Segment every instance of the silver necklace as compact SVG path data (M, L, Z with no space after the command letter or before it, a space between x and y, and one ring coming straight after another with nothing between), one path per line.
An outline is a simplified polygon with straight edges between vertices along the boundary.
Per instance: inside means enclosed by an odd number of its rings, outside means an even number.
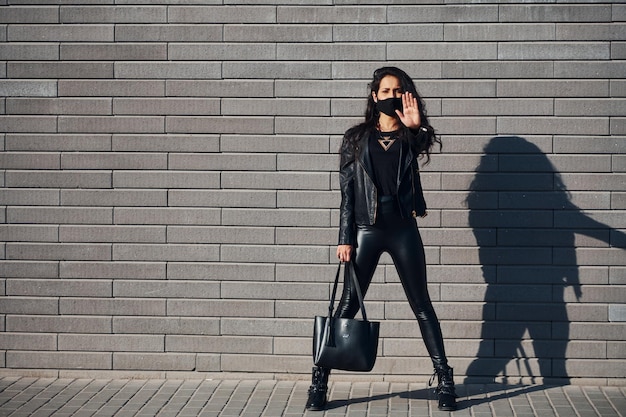
M387 135L383 136L382 132L379 130L377 130L378 134L379 137L378 142L385 152L388 151L395 142L397 138L398 137L391 133L387 136Z

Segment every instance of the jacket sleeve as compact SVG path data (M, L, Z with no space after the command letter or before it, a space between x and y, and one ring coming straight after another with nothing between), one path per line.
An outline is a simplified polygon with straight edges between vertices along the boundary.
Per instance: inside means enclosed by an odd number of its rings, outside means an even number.
M418 159L417 158L426 140L426 135L429 127L421 127L418 129L410 129L410 134L413 135L411 142L413 145L412 149L416 154L416 158L412 161L412 165L411 169L413 170L412 176L413 200L414 198L413 209L417 216L423 217L427 210L426 202L424 196L421 181Z
M411 143L414 150L417 154L421 153L424 149L427 139L427 134L429 130L432 130L432 127L428 126L422 126L416 129L408 129L410 135L409 142Z
M427 211L427 207L423 192L420 175L419 165L415 159L415 164L412 168L415 172L414 182L415 180L414 189L414 193L413 197L415 201L414 205L417 216L423 217Z
M341 147L340 154L340 163L339 178L341 194L339 233L338 245L355 245L355 239L354 204L354 182L355 160L355 152L352 146L344 136Z

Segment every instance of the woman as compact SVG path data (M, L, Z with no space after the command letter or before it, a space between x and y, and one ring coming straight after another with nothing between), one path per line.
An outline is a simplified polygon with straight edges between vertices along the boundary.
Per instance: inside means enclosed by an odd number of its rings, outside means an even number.
M411 307L418 321L422 336L432 361L438 381L437 392L439 409L448 411L456 409L456 397L452 370L447 363L440 326L427 290L425 254L415 217L425 217L427 213L419 176L418 157L425 157L428 163L431 149L435 143L440 143L428 121L423 103L411 78L403 71L394 67L384 67L375 71L370 88L364 122L352 127L346 132L341 146L340 171L341 194L339 242L337 256L341 262L353 262L363 295L369 286L381 254L386 251L391 255ZM330 369L314 367L306 409L323 410L327 402L326 393ZM358 298L351 282L346 280L336 316L353 319L359 309Z

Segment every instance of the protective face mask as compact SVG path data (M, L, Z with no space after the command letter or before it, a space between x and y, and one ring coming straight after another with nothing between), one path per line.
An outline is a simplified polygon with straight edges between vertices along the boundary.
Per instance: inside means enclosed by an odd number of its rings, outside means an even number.
M402 103L402 98L390 98L382 100L376 101L376 108L381 112L391 117L397 117L395 110L398 110L402 112L403 108Z

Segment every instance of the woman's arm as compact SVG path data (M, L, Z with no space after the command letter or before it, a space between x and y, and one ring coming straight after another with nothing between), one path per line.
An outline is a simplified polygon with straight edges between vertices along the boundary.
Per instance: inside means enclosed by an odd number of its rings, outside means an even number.
M354 245L355 236L354 221L354 182L355 154L354 147L349 143L348 139L344 136L340 152L340 161L339 180L342 199L340 207L339 238L339 245Z

